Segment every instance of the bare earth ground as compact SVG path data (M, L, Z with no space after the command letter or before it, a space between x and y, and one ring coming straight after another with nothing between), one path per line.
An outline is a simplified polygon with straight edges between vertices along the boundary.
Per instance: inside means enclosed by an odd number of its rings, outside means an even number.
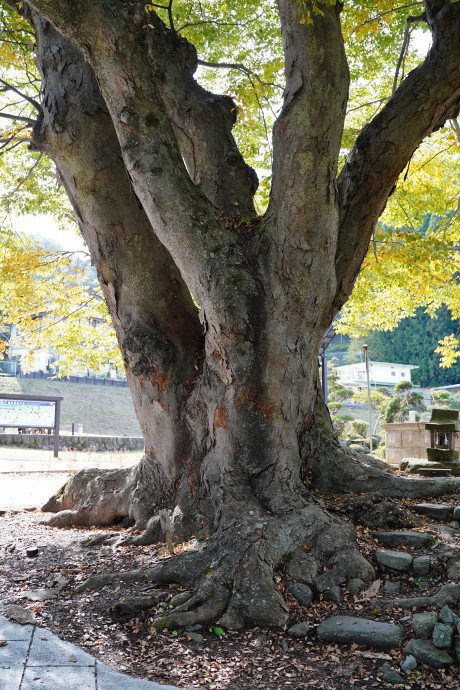
M118 527L105 530L55 529L40 524L48 516L38 510L13 508L0 518L0 612L13 603L34 610L38 623L81 647L114 668L134 676L186 688L209 688L217 690L288 689L324 688L330 690L365 688L394 687L382 682L378 669L387 660L397 670L403 655L402 650L393 650L387 659L382 654L356 645L340 647L322 642L316 637L315 628L320 621L332 614L356 615L389 622L407 618L407 611L392 609L380 612L346 591L340 604L318 601L309 610L300 606L288 595L291 617L287 627L301 620L312 626L306 640L295 640L282 630L252 628L218 637L208 625L198 632L204 636L203 644L195 644L181 631L156 632L151 625L152 620L168 605L168 600L129 623L115 622L108 613L108 608L122 598L162 591L169 596L178 592L176 587L156 587L153 583L109 585L98 591L74 594L74 586L92 574L148 566L165 555L163 544L148 547L112 546L81 547L80 543L84 538L118 531ZM0 479L4 507L37 505L62 483L63 475L3 475ZM405 677L405 688L453 689L460 687L460 670L457 666L441 672L419 664L419 668ZM43 602L30 602L25 597L26 590L52 586L58 575L69 580L56 599ZM358 536L363 552L369 556L377 546L365 529L358 529ZM35 559L26 558L25 549L30 546L38 546L40 555ZM417 592L413 579L403 584L403 592ZM408 639L412 635L410 622L400 621ZM446 577L442 567L434 579Z

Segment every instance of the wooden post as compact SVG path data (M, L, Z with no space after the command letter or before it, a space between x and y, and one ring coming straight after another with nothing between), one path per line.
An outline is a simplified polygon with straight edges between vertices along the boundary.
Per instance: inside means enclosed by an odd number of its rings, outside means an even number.
M60 401L61 400L57 399L55 405L55 413L54 436L54 457L58 458L59 448L59 441L60 441L59 437L60 415Z
M161 528L165 532L166 542L167 547L170 554L174 556L174 547L172 539L172 528L170 519L168 511L164 510L160 510L158 513L159 515Z

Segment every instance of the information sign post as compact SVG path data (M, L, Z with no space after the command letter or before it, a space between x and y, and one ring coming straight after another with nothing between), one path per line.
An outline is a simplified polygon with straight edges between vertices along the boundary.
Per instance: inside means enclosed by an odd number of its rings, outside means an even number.
M64 397L32 396L5 394L0 394L0 427L34 428L54 430L54 457L58 457L59 445L60 405Z

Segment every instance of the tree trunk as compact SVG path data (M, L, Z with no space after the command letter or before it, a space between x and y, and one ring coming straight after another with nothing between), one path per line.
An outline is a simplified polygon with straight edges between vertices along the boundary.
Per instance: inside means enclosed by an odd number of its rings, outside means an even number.
M448 50L458 43L460 9L452 4L433 26L435 37L430 60L410 75L380 115L378 129L364 130L338 179L337 165L348 92L348 70L340 27L339 6L326 8L311 26L299 23L297 0L278 0L286 59L285 103L275 127L273 184L268 213L257 218L252 201L257 177L243 161L232 136L232 100L207 93L192 79L197 57L192 45L166 28L155 15L146 31L140 5L113 2L114 11L95 1L35 0L29 15L38 39L38 62L43 82L43 113L34 133L34 145L54 159L74 208L97 270L122 351L136 411L145 439L145 458L129 471L80 471L44 508L57 513L52 524L106 524L128 515L143 532L137 543L160 540L159 508L171 510L176 539L201 531L210 535L202 545L151 570L156 581L174 580L197 588L195 597L157 625L197 623L218 617L230 628L249 622L267 626L285 623L288 611L273 574L288 559L295 580L338 584L356 576L371 581L374 570L357 550L351 526L319 509L305 479L310 471L316 489L341 492L382 491L391 496L437 494L458 489L457 481L404 481L382 470L378 463L342 448L335 437L318 385L318 349L328 325L350 293L376 221L401 170L422 139L460 108L460 68ZM398 150L393 156L381 154L389 141ZM423 93L423 103L408 97Z

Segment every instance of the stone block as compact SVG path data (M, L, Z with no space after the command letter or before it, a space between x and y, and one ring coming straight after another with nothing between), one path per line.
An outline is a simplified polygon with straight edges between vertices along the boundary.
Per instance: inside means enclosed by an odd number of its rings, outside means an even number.
M414 573L417 577L420 576L427 575L430 570L430 556L420 556L414 558L413 563L413 567Z
M413 505L413 509L419 514L424 515L428 517L436 520L445 521L451 519L453 511L454 506L451 504L434 504L425 503Z
M392 550L378 549L375 553L375 558L379 565L383 566L392 570L405 572L410 570L413 562L413 557L409 554L405 552L401 552Z
M427 640L419 639L413 639L408 643L404 649L405 653L414 656L416 660L426 664L434 668L445 668L454 663L454 659L444 651L435 647L432 643Z
M413 626L415 634L417 638L426 639L431 638L436 622L437 624L438 617L435 612L423 612L419 613L415 613L413 617Z
M8 641L7 645L0 647L0 669L13 668L21 667L21 670L27 657L27 653L29 648L29 641L23 640L25 641Z
M400 544L411 547L420 548L428 544L430 537L429 535L424 533L411 531L400 531L396 532L373 532L372 536L385 546L391 546L395 544Z
M342 644L356 644L386 650L398 647L404 634L399 626L370 620L344 616L334 616L322 622L317 629L317 633L320 638L327 641Z
M436 623L434 627L433 634L433 644L437 647L441 649L452 649L454 631L451 626L443 623Z

